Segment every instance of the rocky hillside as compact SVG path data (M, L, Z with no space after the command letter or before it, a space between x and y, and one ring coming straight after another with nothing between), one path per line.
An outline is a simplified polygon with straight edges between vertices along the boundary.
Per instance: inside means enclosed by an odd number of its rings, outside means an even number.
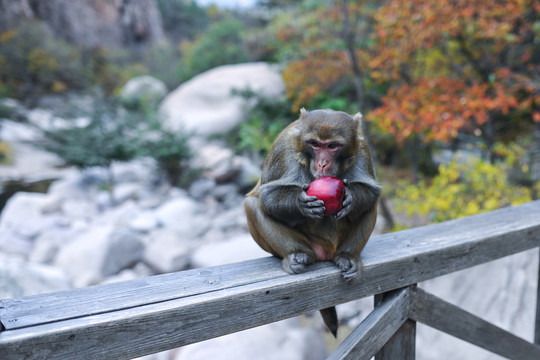
M89 47L101 46L110 47L134 47L148 45L164 40L164 35L161 16L154 0L123 0L115 1L93 0L87 1L53 0L42 1L30 0L0 0L0 32L14 27L26 20L41 20L52 30L55 35L73 44Z

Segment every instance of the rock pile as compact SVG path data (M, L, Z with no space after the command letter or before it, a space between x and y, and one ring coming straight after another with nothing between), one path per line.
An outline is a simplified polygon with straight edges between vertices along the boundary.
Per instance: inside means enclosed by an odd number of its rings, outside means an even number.
M112 194L100 187L107 175L102 169L90 169L83 172L73 172L52 184L47 194L18 192L9 200L0 218L0 249L2 253L37 263L53 265L64 271L67 280L77 287L100 283L126 269L135 272L134 276L175 271L186 269L195 261L201 267L216 263L215 255L208 246L208 257L196 249L215 242L224 248L229 241L243 249L243 252L231 252L232 261L242 260L242 257L259 257L265 255L246 234L247 230L239 187L235 183L217 184L214 179L204 178L194 183L190 190L154 185L155 165L149 160L141 160L133 163L113 165L112 169L117 182ZM219 252L221 262L228 262L224 249ZM209 183L213 186L204 192L202 183Z

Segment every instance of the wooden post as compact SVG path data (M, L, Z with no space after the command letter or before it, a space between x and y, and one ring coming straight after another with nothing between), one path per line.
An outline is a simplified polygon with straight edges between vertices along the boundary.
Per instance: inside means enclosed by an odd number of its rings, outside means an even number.
M407 360L415 360L415 354L416 326L416 322L408 318L403 324L394 334L390 339L376 355L374 360L390 360L394 359ZM384 298L385 294L379 294L374 296L375 306ZM416 287L416 285L411 285L411 287Z
M538 281L536 287L536 321L534 329L534 342L536 345L540 345L540 248L538 248Z

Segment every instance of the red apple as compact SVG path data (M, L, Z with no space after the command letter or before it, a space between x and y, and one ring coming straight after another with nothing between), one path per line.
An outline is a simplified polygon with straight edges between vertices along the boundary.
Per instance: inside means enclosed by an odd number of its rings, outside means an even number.
M337 178L330 176L324 176L318 178L311 182L307 191L307 195L316 197L324 202L325 209L324 214L326 216L330 216L336 214L342 207L345 191L344 184Z

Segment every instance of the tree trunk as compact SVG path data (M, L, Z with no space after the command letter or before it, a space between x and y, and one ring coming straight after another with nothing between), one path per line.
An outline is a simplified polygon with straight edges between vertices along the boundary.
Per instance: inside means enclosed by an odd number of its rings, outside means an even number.
M483 135L486 146L486 154L488 159L491 164L493 164L495 159L494 156L493 149L495 134L493 115L490 111L488 118L488 119L484 126L484 130Z
M355 41L355 34L352 30L349 17L348 6L348 0L341 0L343 21L342 36L347 48L347 53L351 64L351 68L353 75L353 80L355 88L356 100L358 104L360 111L365 111L365 90L363 81L364 75L359 65L356 54ZM391 210L386 201L384 195L379 198L379 206L386 223L387 228L393 229L395 224ZM366 121L362 121L361 125L363 134L368 146L374 163L377 163L377 156L371 140L370 127L370 123Z

